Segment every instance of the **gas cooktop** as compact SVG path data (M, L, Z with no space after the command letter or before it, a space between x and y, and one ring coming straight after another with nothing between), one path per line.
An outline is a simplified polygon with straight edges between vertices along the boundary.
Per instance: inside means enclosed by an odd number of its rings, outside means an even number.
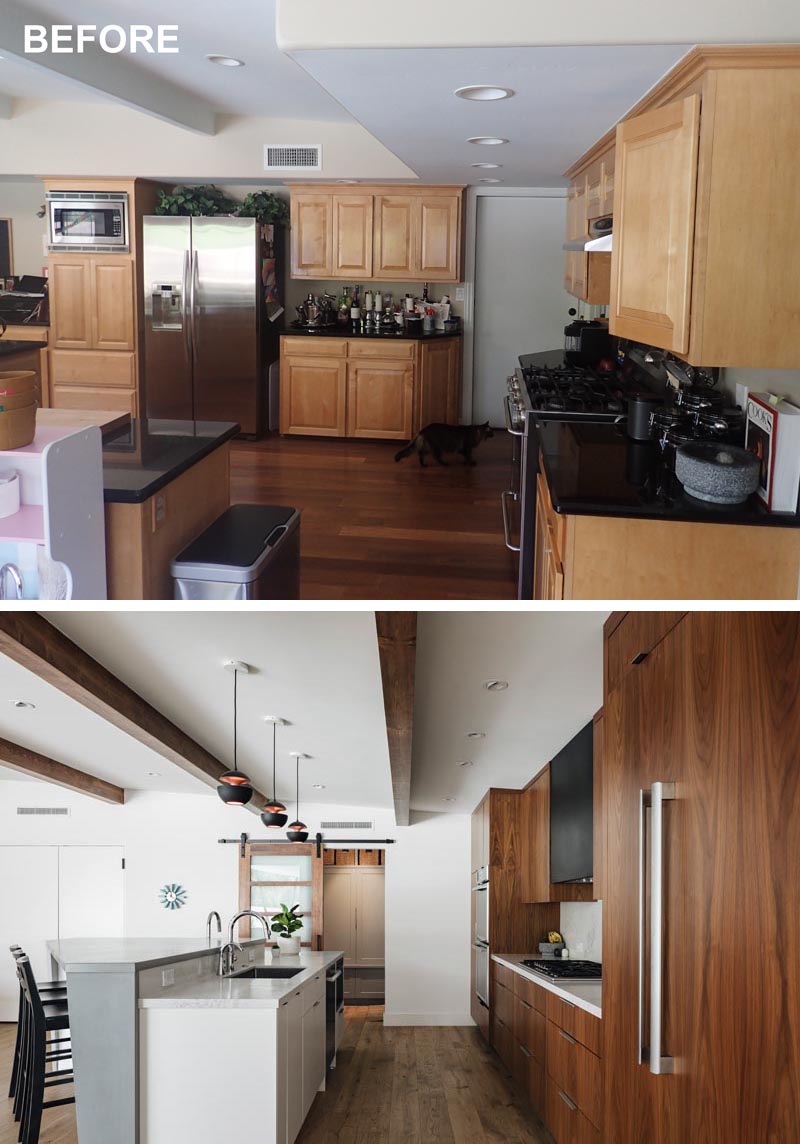
M574 366L555 368L545 366L523 367L522 373L531 408L543 419L570 420L618 421L625 416L625 403L617 385L616 375L605 377L586 367Z
M522 961L522 965L553 980L567 979L573 981L596 981L602 978L602 968L600 963L582 960L551 958L553 959L527 959Z

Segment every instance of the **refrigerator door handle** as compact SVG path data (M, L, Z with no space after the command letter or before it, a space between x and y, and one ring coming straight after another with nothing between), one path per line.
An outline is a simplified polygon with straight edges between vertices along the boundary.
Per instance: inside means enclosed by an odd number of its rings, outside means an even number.
M199 260L197 251L193 251L191 257L190 282L191 283L189 304L190 312L190 336L193 358L197 352L196 329L196 287L198 276L198 264Z
M191 306L190 279L192 262L191 251L185 250L183 260L181 316L186 357L189 362L192 357L192 348L190 322Z
M638 984L638 1039L637 1064L649 1063L651 1073L658 1075L673 1072L673 1059L661 1055L663 974L663 801L675 799L675 783L654 782L650 791L641 788L639 795L639 845L638 868L639 883ZM646 1047L644 1037L646 954L645 938L646 922L646 819L648 807L651 812L650 845L651 878L650 901L650 1047Z

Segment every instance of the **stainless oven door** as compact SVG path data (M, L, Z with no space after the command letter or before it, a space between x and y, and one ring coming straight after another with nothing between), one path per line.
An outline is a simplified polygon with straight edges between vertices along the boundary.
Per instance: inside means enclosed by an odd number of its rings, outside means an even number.
M476 943L475 947L476 957L476 993L479 1000L484 1006L489 1007L489 946Z
M505 427L511 438L512 444L512 455L509 488L501 493L501 503L505 544L510 551L516 554L521 552L520 535L520 514L521 482L524 430L515 427L512 419L509 396L504 397L504 409Z
M489 943L489 883L476 887L473 891L475 898L475 918L474 939L475 943Z

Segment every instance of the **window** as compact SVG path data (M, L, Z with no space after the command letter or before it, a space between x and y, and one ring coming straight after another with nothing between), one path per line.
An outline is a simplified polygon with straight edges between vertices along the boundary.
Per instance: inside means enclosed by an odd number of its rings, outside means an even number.
M240 909L250 909L265 916L268 924L272 916L280 910L282 902L288 906L299 905L303 927L298 933L304 945L316 948L321 934L322 900L322 858L316 856L316 845L274 844L247 844L244 857L240 859ZM250 929L250 919L244 918L239 925L241 938L258 937L260 930L256 922Z

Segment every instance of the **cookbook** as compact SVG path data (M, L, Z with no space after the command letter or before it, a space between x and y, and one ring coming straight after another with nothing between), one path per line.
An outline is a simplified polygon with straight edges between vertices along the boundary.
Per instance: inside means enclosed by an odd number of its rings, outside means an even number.
M750 393L747 404L746 448L759 458L760 466L759 486L755 494L771 512L797 512L800 489L800 408L783 399L774 404L767 394Z

